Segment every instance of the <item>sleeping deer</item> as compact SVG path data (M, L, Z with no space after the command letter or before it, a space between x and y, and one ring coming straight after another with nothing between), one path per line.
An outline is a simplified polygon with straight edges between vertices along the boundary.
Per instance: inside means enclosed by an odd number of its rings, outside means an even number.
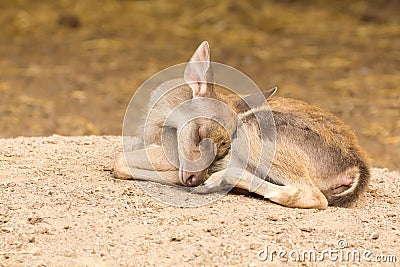
M113 172L116 178L125 179L136 179L194 187L193 193L208 193L235 187L253 192L279 204L289 207L325 209L328 205L347 206L354 202L365 190L369 181L369 161L350 128L329 112L301 101L279 97L270 97L276 92L275 88L256 95L242 96L231 94L225 95L218 92L215 87L208 43L204 41L198 48L186 67L183 80L176 80L165 83L155 90L150 101L144 134L141 138L144 142L132 151L117 155ZM207 116L197 116L206 110ZM186 114L196 114L193 119Z

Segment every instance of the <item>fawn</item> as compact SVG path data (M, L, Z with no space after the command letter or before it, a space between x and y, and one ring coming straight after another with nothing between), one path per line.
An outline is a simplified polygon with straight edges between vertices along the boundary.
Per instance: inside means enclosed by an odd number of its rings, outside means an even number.
M369 160L359 145L356 137L349 127L332 114L322 109L298 100L271 96L276 92L276 88L264 92L260 95L240 96L232 94L225 95L216 91L214 83L208 43L204 41L198 48L186 67L183 80L174 80L163 84L155 90L150 101L144 134L141 138L147 146L140 145L132 151L119 154L116 159L114 169L114 177L122 179L136 179L194 187L193 193L207 193L234 187L247 190L263 196L276 203L289 207L325 209L328 205L348 206L356 200L367 188L370 176L369 169ZM201 116L187 121L182 121L185 113L198 110L207 111L207 118ZM180 105L184 106L172 119L168 117ZM222 103L226 108L214 104L214 101ZM257 107L251 104L257 101Z

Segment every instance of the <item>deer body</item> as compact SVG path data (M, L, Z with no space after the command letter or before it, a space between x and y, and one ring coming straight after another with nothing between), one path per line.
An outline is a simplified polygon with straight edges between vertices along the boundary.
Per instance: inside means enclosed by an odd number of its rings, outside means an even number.
M201 62L200 65L187 66L183 85L166 84L162 86L174 88L165 94L165 90L156 90L149 106L153 107L148 117L145 134L142 138L147 147L122 154L117 157L114 169L115 177L125 179L132 178L131 173L138 179L189 186L197 186L192 191L198 193L208 193L234 186L261 195L270 200L288 207L315 208L325 209L328 205L348 206L366 189L369 179L368 159L360 147L354 134L345 124L329 112L301 101L279 97L267 98L277 90L275 89L264 92L268 106L264 103L254 109L247 105L252 96L243 98L235 95L225 95L217 93L212 84L212 71L209 65L209 52L207 43L203 43L192 57L191 62ZM205 98L214 99L224 103L234 111L232 114L224 113L211 104L205 103L199 106L222 118L227 126L223 128L214 121L203 118L193 120L183 126L173 122L165 123L167 115L176 107L186 101L197 98ZM199 159L206 150L213 150L204 140L212 140L215 144L213 153L214 158L209 167L196 171L186 170L186 158L193 160ZM273 143L268 136L261 135L258 118L264 118L270 108L276 130L276 138ZM266 160L262 157L273 150L261 150L269 141L275 148L274 155ZM160 140L161 135L168 140L167 147L163 148ZM143 153L149 155L150 161L143 158ZM199 104L194 104L188 108L197 109ZM242 132L246 132L245 141L241 136ZM162 178L158 175L154 171L162 172ZM164 92L160 98L160 91Z
M273 115L276 127L276 145L274 158L271 166L263 168L261 162L261 171L255 171L258 162L250 160L258 158L260 145L259 135L254 117L253 112L246 112L238 116L245 120L243 126L253 138L250 142L252 156L248 161L246 153L238 153L234 156L236 161L241 161L238 165L243 166L243 162L247 161L247 168L249 172L242 183L233 178L235 173L228 174L230 178L226 177L225 170L228 166L229 156L219 161L212 168L213 175L221 175L220 185L229 186L234 184L238 187L251 191L251 183L254 179L253 174L264 180L281 186L261 187L262 181L255 181L255 187L259 186L257 193L285 206L324 208L328 205L343 206L349 206L365 189L369 180L369 173L368 158L358 144L354 133L336 117L327 111L298 100L279 97L272 97L267 101ZM205 192L212 192L220 189L215 184L211 186L207 184L195 190L200 193ZM244 175L238 169L235 176Z

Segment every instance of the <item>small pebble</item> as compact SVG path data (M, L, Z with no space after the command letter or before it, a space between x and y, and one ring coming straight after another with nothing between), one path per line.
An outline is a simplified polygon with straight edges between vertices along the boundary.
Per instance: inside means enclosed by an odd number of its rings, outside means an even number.
M39 217L29 217L28 220L29 223L33 225L35 225L35 224L43 222L43 218Z
M13 228L9 228L5 227L6 228L2 228L2 231L7 233L11 233L13 230Z
M379 234L377 232L373 232L371 235L371 239L374 239L375 240L379 238Z
M33 255L36 256L40 256L41 254L42 253L38 250L36 251L35 251Z
M176 237L173 237L169 240L172 242L179 242L183 240L184 238L180 236Z

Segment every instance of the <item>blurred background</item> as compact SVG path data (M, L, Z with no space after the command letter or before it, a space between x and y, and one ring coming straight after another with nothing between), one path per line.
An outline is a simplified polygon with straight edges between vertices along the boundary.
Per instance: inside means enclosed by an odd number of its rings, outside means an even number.
M201 41L209 40L212 51L212 59L239 69L250 77L263 89L279 86L278 95L300 99L325 108L337 115L353 128L376 166L400 170L400 0L331 1L317 0L293 1L288 0L250 1L220 0L192 1L62 0L58 1L0 0L0 137L63 135L120 135L124 112L136 88L153 74L169 66L187 61Z

